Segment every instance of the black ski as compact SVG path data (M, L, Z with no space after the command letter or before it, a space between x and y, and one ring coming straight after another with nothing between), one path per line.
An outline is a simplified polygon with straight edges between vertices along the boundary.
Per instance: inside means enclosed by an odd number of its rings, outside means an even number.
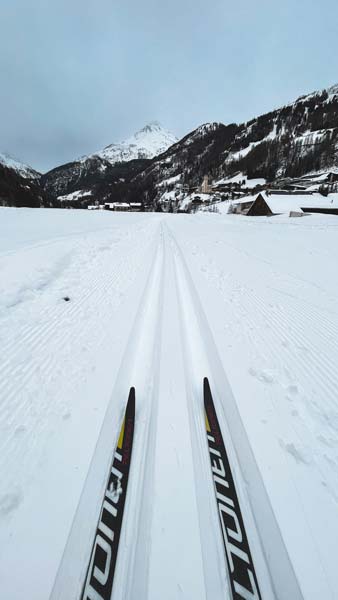
M261 600L261 596L244 524L236 489L218 420L212 396L208 379L204 378L204 402L206 427L210 459L216 498L222 534L233 600Z
M81 599L86 600L110 600L111 596L124 511L131 460L135 417L135 389L131 387L125 414L110 471L99 519Z

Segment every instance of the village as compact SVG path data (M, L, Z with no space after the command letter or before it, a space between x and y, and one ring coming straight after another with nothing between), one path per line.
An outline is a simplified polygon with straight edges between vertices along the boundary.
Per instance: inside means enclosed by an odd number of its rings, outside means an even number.
M286 178L273 183L267 183L264 178L248 179L244 173L237 173L233 177L212 182L208 176L204 177L201 185L189 189L181 183L181 175L161 182L157 203L158 212L187 213L194 213L198 211L219 212L238 215L251 216L271 216L281 214L287 214L291 217L299 217L311 213L317 213L338 215L338 171L329 171L323 173L303 176L296 179ZM98 202L87 205L88 210L103 210L119 212L139 212L148 210L142 203L114 202L106 202L102 204Z

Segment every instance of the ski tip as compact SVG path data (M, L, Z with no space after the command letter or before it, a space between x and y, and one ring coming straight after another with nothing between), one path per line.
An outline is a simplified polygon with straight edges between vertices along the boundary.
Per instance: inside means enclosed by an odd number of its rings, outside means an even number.
M136 397L135 388L133 387L131 387L129 393L128 401L127 403L127 407L126 411L130 413L131 411L134 416L135 412L135 395Z
M212 395L210 386L209 381L207 377L205 377L204 380L203 390L204 402L205 407L209 406L212 401Z

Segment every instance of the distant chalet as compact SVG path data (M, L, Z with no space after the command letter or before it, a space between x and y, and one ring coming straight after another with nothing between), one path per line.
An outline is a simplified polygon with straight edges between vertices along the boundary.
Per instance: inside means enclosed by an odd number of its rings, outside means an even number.
M285 214L290 214L290 216L301 216L307 213L314 213L338 215L338 197L324 197L319 194L309 194L305 193L291 194L287 194L283 191L279 192L266 193L260 193L254 198L244 198L240 201L233 204L232 211L235 214L250 216L271 216Z
M106 203L102 205L97 204L93 205L89 205L87 208L90 210L105 210L119 212L138 212L142 211L142 203L133 203L117 202L112 203Z

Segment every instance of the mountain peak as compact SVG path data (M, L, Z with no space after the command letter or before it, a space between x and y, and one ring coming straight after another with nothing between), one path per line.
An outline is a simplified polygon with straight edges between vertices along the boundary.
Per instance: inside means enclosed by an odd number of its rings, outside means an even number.
M333 95L337 95L338 93L338 84L336 84L332 86L327 89L328 94L331 95L331 94Z
M150 133L150 132L163 130L163 128L160 122L155 120L150 122L141 129L138 133Z
M21 176L27 179L37 179L41 176L36 170L19 160L11 156L6 153L0 153L0 164L17 172Z
M171 145L175 144L178 140L174 134L163 128L161 124L157 121L152 121L145 126L131 137L122 142L109 145L94 155L106 160L112 164L138 159L151 159L167 150Z

